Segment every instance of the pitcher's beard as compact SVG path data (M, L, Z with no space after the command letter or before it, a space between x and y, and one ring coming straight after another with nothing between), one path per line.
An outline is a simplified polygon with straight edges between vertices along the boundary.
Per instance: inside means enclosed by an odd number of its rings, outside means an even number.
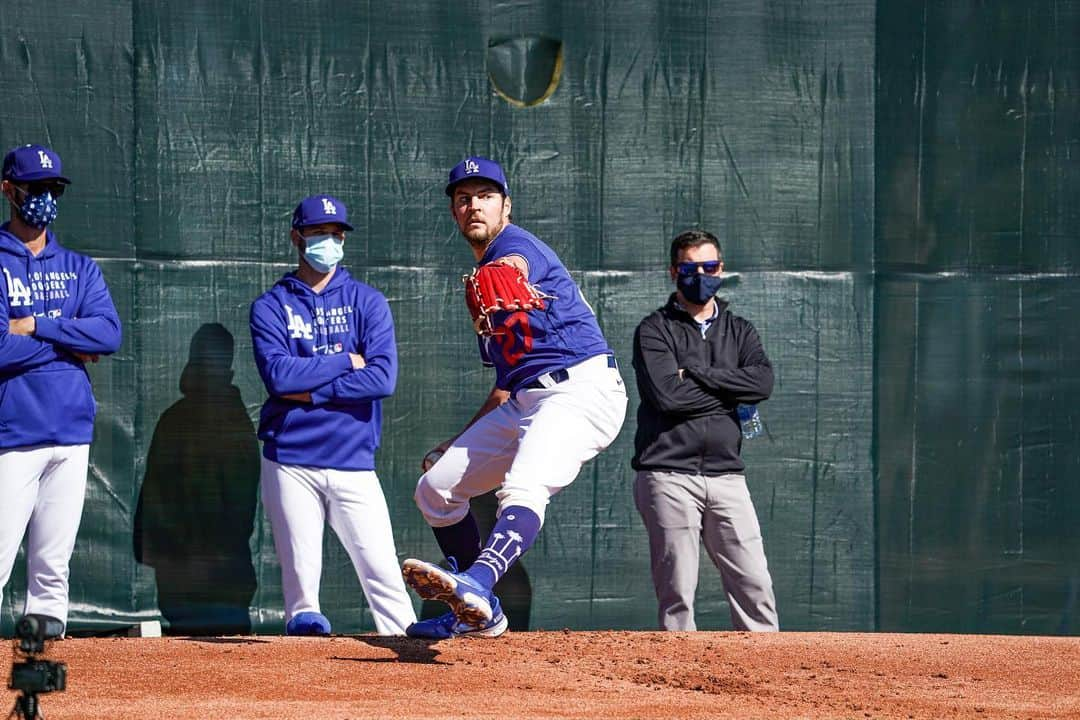
M503 228L503 225L496 229L494 234L486 224L478 227L471 227L462 233L469 243L471 247L483 253Z
M484 229L475 231L465 234L465 238L469 242L470 246L481 251L485 250L490 243L491 239L485 227Z

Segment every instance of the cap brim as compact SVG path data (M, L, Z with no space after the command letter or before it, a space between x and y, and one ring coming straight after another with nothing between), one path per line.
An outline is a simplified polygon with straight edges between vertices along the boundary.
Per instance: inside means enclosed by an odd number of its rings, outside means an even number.
M326 220L324 219L311 222L306 222L292 225L293 228L302 228L317 225L328 224L332 223L333 224L339 225L347 231L354 231L353 226L346 222L338 220Z
M43 180L54 180L63 184L72 184L70 179L63 176L45 173L32 173L16 178L10 175L5 176L5 179L15 182L35 182Z
M487 180L495 185L503 195L508 195L505 186L498 179L479 174L474 174L460 179L448 184L445 189L445 194L452 197L453 188L462 183L471 180L479 180L477 179Z

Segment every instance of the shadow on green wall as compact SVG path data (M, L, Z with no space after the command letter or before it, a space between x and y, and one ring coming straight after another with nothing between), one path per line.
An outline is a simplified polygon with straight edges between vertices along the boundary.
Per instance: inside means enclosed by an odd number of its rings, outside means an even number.
M257 586L249 544L255 517L259 470L259 456L256 435L237 387L232 384L234 338L221 324L203 324L192 338L189 359L180 379L181 398L160 416L150 447L136 514L133 542L136 561L155 569L159 609L167 624L166 633L176 635L250 634L249 608Z

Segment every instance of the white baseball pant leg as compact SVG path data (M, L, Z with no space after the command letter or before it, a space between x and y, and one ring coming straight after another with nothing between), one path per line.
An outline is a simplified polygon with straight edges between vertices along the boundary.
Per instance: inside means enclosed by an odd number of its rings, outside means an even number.
M460 435L431 468L421 476L413 497L430 527L445 527L461 521L469 511L471 499L500 486L504 480L517 448L517 429L520 411L513 398L480 418Z
M321 612L319 598L324 527L327 519L348 553L357 573L379 634L403 634L406 627L416 620L400 571L388 511L377 476L371 471L342 471L281 464L262 458L261 497L271 522L275 546L282 570L282 582L287 622L300 612Z
M375 472L327 470L329 495L328 520L351 559L373 616L379 635L404 635L406 628L417 620L402 574L397 554L389 512L381 485Z
M641 471L635 477L635 501L649 534L652 575L658 601L658 622L663 630L696 630L694 603L698 579L700 541L704 542L707 554L720 572L730 609L732 626L737 630L774 631L779 629L774 593L756 513L743 474L705 476L671 472Z
M617 370L606 366L606 357L601 356L597 364L596 359L575 367L579 370L566 381L547 388L522 390L515 394L522 410L518 428L518 448L502 488L497 493L500 509L513 505L524 506L534 511L543 522L550 498L575 480L583 465L609 446L618 435L625 417L627 402L625 388Z
M41 446L0 451L0 489L8 502L7 516L0 525L0 589L7 585L24 533L27 539L27 591L24 613L44 614L59 619L66 628L69 606L69 566L81 520L86 491L89 445Z
M583 464L607 447L617 436L626 414L627 396L617 370L607 367L607 357L599 356L571 368L570 378L551 387L520 390L507 402L484 416L459 436L437 463L420 478L414 499L428 523L435 528L451 525L465 518L470 499L497 487L500 511L514 504L532 509L543 522L549 499L575 479Z

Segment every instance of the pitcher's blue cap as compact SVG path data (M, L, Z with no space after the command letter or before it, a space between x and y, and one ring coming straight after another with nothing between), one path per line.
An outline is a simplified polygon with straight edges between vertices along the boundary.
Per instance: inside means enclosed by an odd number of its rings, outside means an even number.
M292 228L299 228L326 223L337 223L349 231L353 231L353 227L347 222L347 209L344 203L329 195L314 195L306 198L296 207L292 219Z
M53 179L65 184L70 184L70 180L62 175L62 164L59 156L51 149L39 144L29 144L12 149L8 152L3 161L2 178L18 182L31 182L40 180Z
M466 180L481 178L495 182L506 196L510 195L508 184L504 172L498 163L487 158L476 156L466 158L449 172L449 180L445 191L447 195L451 197L455 185Z

